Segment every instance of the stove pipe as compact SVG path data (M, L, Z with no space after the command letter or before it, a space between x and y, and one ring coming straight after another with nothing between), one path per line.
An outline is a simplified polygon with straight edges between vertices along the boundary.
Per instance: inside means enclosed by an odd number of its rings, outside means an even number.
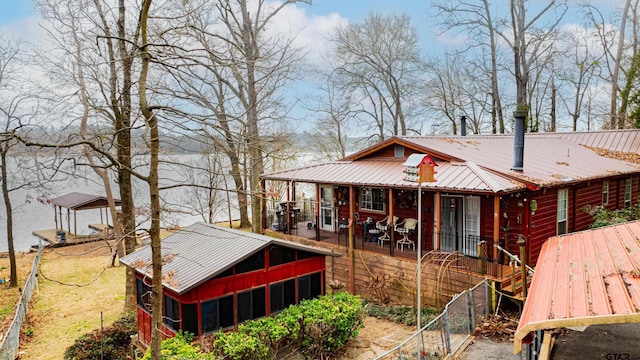
M514 162L512 170L517 171L523 171L523 164L524 142L524 131L525 133L524 125L527 114L527 110L518 110L514 112L515 121L514 138Z
M464 115L463 114L460 118L460 135L462 136L466 136L466 116Z

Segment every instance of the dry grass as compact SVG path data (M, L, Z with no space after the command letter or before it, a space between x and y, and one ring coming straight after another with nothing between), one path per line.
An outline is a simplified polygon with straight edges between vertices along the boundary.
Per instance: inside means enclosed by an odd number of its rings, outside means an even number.
M35 253L16 253L18 280L19 287L14 288L10 288L4 284L4 281L9 281L10 275L10 263L8 255L2 254L0 258L0 276L3 280L3 284L0 287L0 339L2 339L12 320L15 314L15 309L20 296L20 291L30 273Z
M76 338L89 331L100 327L100 313L103 312L103 322L105 326L111 324L123 310L124 302L125 266L105 269L110 262L109 252L103 243L90 243L86 244L45 250L40 266L39 287L34 296L29 310L30 320L28 326L33 326L34 334L27 342L21 341L21 359L61 359L66 348L73 343ZM88 284L83 286L69 286L60 284L55 281L71 284Z

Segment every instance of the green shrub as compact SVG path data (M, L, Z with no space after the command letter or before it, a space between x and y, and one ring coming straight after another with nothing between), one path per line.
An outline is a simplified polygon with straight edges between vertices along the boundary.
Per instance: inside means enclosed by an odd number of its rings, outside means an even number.
M357 336L359 330L363 325L364 312L359 298L344 292L333 295L329 295L301 302L299 306L291 306L271 318L267 317L247 322L239 326L237 332L219 332L215 334L214 347L219 357L236 360L241 359L274 359L282 348L298 349L309 358L326 358L343 347L350 338Z
M102 355L103 360L114 360L126 358L128 353L131 339L131 336L137 332L135 313L125 313L110 326L103 329L102 334L102 342L99 328L79 337L74 344L70 346L65 350L64 359L69 360L100 359Z
M214 360L215 358L213 354L206 354L201 352L199 346L193 343L192 345L193 335L179 331L174 337L162 341L161 348L162 359L171 360ZM149 348L141 360L150 360L151 358L150 350Z
M617 224L633 220L640 219L640 204L636 204L627 208L612 210L605 209L601 206L596 206L586 205L581 209L592 217L594 221L590 228L597 228L610 225Z
M324 296L311 300L303 301L300 305L304 325L301 351L310 358L325 358L334 353L344 346L350 338L357 336L359 331L363 326L364 311L359 297L351 295L345 292L340 292L332 296Z

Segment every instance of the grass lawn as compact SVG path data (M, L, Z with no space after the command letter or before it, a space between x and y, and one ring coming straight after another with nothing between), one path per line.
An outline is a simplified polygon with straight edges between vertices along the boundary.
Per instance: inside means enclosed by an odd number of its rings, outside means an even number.
M38 288L34 295L29 312L29 322L22 328L33 327L33 335L26 339L21 340L21 359L61 359L66 348L73 343L76 338L89 331L100 327L100 315L102 311L104 327L110 325L123 310L125 289L125 267L106 268L110 262L109 252L104 243L93 243L45 250L41 261ZM80 286L59 285L56 281L69 284L75 284Z
M0 340L13 320L17 303L20 297L20 291L30 273L35 253L16 253L16 257L18 278L18 287L10 288L7 286L10 276L10 263L8 254L4 254L0 255L0 278L3 279L3 283L0 287ZM8 282L5 285L4 281Z

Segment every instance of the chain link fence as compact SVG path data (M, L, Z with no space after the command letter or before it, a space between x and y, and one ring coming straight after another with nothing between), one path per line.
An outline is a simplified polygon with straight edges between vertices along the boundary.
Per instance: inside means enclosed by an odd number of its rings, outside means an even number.
M471 335L478 321L489 312L488 282L484 280L475 286L455 296L445 307L444 311L432 320L418 332L393 349L380 356L376 360L393 360L398 359L415 360L430 360L441 359L458 351Z
M31 273L26 281L18 303L15 316L7 332L0 345L0 360L15 360L18 351L21 328L25 319L28 308L28 304L33 294L34 290L37 285L37 278L36 278L38 266L40 262L43 247L41 241L40 241L37 254L34 258Z

